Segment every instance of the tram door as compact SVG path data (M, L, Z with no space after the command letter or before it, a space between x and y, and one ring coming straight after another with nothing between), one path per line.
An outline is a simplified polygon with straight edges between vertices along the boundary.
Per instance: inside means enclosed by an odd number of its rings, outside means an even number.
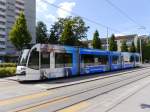
M125 67L124 66L124 58L122 54L120 57L121 64L121 68Z
M39 80L40 78L40 69L39 64L40 66L39 61L40 63L39 59L40 61L39 54L40 54L38 49L36 48L32 49L32 50L29 55L29 58L27 64L28 62L26 72L27 76L26 74L26 80Z
M41 79L45 79L50 78L50 52L43 51L45 52L41 52L40 59L40 67Z

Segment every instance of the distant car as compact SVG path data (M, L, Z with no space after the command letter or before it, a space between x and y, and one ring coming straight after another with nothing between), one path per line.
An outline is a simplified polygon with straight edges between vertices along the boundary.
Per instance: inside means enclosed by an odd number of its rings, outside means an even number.
M149 63L150 61L148 60L143 61L146 63Z

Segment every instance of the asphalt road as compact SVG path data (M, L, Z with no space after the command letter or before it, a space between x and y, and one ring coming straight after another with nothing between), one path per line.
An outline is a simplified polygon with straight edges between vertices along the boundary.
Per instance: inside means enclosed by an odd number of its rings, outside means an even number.
M98 78L94 80L90 81L86 81L86 83L80 83L68 86L55 89L46 89L42 86L38 86L40 85L38 83L34 84L20 84L14 81L8 81L4 80L4 81L0 80L0 91L2 91L0 94L0 112L16 112L14 111L21 112L57 112L55 111L62 112L82 112L80 111L87 112L106 112L111 110L116 105L127 97L133 94L138 91L146 85L150 83L150 68L147 68L143 69L139 69L113 77L102 78ZM50 84L53 86L56 84ZM69 84L70 82L65 81ZM69 80L71 79L67 79L65 80ZM48 83L46 86L47 87ZM10 98L9 96L10 93Z

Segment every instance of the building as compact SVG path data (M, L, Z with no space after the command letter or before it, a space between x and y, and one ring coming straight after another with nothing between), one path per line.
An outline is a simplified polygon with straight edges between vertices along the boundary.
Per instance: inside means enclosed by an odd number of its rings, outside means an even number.
M150 41L150 35L142 35L138 37L144 41L144 43L149 43Z
M117 41L118 51L121 51L122 42L125 41L126 41L126 43L129 49L131 46L133 41L135 45L137 48L138 39L140 38L146 42L149 42L150 40L150 36L145 35L139 36L135 34L131 35L116 36L115 39L116 43ZM101 38L101 41L103 50L107 50L107 38ZM92 40L89 40L88 43L89 48L93 48L92 45ZM108 46L109 48L109 45Z
M118 51L121 51L121 48L123 41L126 41L126 43L129 49L132 45L132 43L133 41L136 47L137 45L139 36L135 34L133 35L126 35L120 36L116 36L115 39L117 43L118 49Z
M9 33L12 27L15 22L16 18L17 18L21 11L23 11L26 17L28 29L32 37L32 43L36 42L35 41L36 23L36 0L0 0L0 56L7 55L17 54L17 53L15 49L9 40Z

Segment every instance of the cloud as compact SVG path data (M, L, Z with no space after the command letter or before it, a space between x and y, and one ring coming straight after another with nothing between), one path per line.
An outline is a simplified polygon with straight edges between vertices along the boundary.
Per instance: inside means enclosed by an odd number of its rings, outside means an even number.
M48 2L49 3L54 3L56 1L54 0L36 0L36 5L37 13L42 12L48 11L48 7L50 5L46 3Z
M70 15L71 15L71 10L72 12L73 7L75 7L76 3L74 2L62 2L64 3L60 3L59 6L61 8L58 8L57 13L58 17L64 18ZM63 9L64 9L64 10L63 11Z
M51 10L49 10L50 6L48 3L52 4L53 3L57 0L36 0L36 9L37 15L36 13L37 18L36 16L38 22L39 21L41 20L45 22L50 21L52 22L55 21L56 17L51 14Z
M53 4L58 0L36 0L36 12L37 10L36 19L38 21L42 21L48 25L46 26L50 26L51 23L52 25L52 23L57 21L57 18L62 17L60 18L64 18L71 15L71 12L73 8L76 4L75 2L63 2L58 5L60 8L58 8L52 7L50 4ZM67 11L64 11L65 9ZM47 3L51 3L49 4ZM62 10L63 8L64 10Z
M54 15L50 14L46 15L45 17L48 21L49 19L53 22L55 22L57 19Z
M122 36L126 35L121 33L119 34L115 34L115 36Z

